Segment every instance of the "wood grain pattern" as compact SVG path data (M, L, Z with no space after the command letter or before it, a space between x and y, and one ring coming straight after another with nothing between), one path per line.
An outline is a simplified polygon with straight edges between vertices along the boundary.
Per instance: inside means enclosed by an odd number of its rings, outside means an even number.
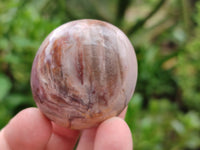
M37 105L44 114L50 119L60 125L74 129L82 129L91 127L97 125L102 121L110 117L117 115L125 108L133 94L135 88L137 77L137 62L134 50L130 42L124 33L114 26L108 23L96 20L84 19L86 20L79 20L67 23L57 28L44 40L37 53L32 67L31 82L32 92Z

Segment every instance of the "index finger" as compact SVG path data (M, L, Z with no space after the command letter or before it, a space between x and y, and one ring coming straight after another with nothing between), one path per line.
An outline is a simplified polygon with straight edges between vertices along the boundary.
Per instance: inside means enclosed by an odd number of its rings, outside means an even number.
M24 150L43 150L48 142L52 132L52 129L51 122L42 115L38 109L34 108L28 108L18 113L4 128L0 133L1 139L2 137L2 142L4 145L2 144L0 146L0 150L2 146L3 148L7 143L7 149Z

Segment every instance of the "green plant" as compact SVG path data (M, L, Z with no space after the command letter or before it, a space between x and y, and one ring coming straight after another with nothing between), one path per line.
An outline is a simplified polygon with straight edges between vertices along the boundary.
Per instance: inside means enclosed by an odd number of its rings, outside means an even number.
M185 149L192 150L196 150L200 148L200 128L200 104L199 85L200 79L199 75L200 71L200 50L200 2L195 0L147 0L109 0L96 1L88 0L68 0L70 1L60 0L55 1L47 0L40 1L36 0L2 0L0 3L0 104L0 129L19 111L27 107L35 106L30 89L30 72L34 56L39 46L49 32L60 25L71 20L86 18L98 19L107 21L119 27L125 32L132 42L137 54L139 75L135 94L129 105L126 120L130 127L133 135L135 150L144 150L148 149L161 150L169 149L174 150L181 150Z

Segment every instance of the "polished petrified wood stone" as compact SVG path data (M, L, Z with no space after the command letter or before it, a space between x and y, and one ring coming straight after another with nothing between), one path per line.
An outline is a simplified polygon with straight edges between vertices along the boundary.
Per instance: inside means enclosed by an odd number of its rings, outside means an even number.
M37 53L33 64L31 78L31 85L34 98L39 109L50 119L60 125L74 129L82 129L91 127L97 125L102 121L110 117L118 115L127 105L132 96L135 88L137 76L137 63L134 50L130 42L123 32L114 26L108 23L100 21L87 19L85 20L79 20L67 23L57 28L44 40Z

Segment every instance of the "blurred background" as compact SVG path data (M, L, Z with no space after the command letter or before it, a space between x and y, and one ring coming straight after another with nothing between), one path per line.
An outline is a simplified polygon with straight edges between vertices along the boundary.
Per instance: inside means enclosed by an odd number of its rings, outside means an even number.
M200 53L200 0L58 0L54 1L50 0L1 0L0 3L0 129L7 124L11 117L24 108L35 106L30 89L30 75L32 63L37 50L44 39L53 29L68 21L85 18L97 19L107 21L117 26L124 31L131 41L135 49L137 55L139 68L139 75L135 93L129 104L126 120L133 134L134 150L200 150Z

